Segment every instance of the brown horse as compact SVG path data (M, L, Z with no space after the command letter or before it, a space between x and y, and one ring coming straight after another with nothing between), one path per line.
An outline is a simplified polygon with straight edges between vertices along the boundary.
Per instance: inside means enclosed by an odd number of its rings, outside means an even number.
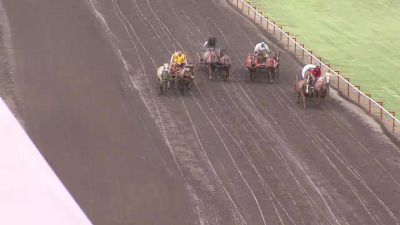
M209 79L212 79L212 75L215 70L217 62L218 62L218 58L219 54L218 50L213 48L208 48L204 53L205 68L206 67L208 67L209 71Z
M307 99L311 97L312 95L312 91L310 91L310 88L311 76L307 76L305 79L299 80L297 79L296 83L295 84L295 91L297 95L297 104L301 103L300 102L300 97L302 98L303 102L303 107L306 108L306 105Z
M321 107L321 103L324 109L325 107L325 100L329 93L330 81L330 77L329 75L325 75L317 80L314 86L314 88L315 92L318 97L318 103Z
M273 55L271 54L267 59L267 68L269 83L273 83L273 81L277 78L279 71L279 53L274 53Z
M248 69L250 76L250 80L254 80L255 78L255 74L257 70L257 56L254 54L249 54L246 60L246 62L245 64L247 69Z
M177 72L177 77L176 75L178 91L183 95L185 91L189 91L193 85L194 75L194 66L190 64L188 65L187 65L181 70Z

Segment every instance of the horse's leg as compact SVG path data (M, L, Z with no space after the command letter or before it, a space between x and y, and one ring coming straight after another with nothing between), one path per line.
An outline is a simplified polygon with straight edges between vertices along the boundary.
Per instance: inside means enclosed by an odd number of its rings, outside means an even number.
M270 83L274 83L273 82L275 78L275 74L274 69L271 69L270 72L271 76L270 79Z
M163 95L163 83L164 82L160 81L160 95Z
M209 71L209 78L211 81L212 77L212 72L211 63L208 67Z
M302 94L303 104L304 110L306 108L306 104L307 98L303 92Z
M301 103L300 102L300 98L301 96L300 92L297 92L297 104Z

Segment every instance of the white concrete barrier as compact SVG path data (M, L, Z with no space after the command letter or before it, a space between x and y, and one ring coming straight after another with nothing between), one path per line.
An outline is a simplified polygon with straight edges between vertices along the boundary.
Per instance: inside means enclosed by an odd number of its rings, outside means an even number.
M51 225L87 225L92 224L52 170L16 119L0 97L0 224L9 225L26 225L30 224Z

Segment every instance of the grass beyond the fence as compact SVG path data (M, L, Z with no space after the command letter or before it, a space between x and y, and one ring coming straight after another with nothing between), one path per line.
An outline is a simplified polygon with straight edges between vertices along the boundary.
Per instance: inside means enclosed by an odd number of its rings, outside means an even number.
M322 56L327 63L331 63L336 70L340 70L342 75L349 78L353 84L361 86L361 90L365 93L371 93L373 98L378 101L383 100L385 108L391 111L396 111L398 119L400 112L400 0L337 0L333 1L327 0L252 0L251 4L282 26L287 31L296 37L299 42L304 44L307 49L311 50L318 56Z

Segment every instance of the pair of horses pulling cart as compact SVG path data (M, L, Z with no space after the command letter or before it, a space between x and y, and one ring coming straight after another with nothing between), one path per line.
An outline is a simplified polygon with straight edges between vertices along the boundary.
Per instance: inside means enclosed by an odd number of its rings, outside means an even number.
M217 48L207 48L206 50L200 53L198 51L197 56L196 64L195 67L197 71L199 69L201 65L204 65L204 68L207 68L209 72L209 79L212 79L213 75L215 77L220 76L222 80L227 81L230 75L231 61L229 56L224 52L225 50Z
M190 64L190 63L181 67L179 67L165 63L164 65L158 68L157 72L157 76L159 81L160 87L160 94L166 94L167 90L173 88L177 88L180 94L184 95L183 94L191 89L193 85L194 73L194 65Z
M251 53L249 53L247 59L246 57L245 67L249 70L250 80L255 80L255 79L257 72L260 72L266 74L269 83L273 83L273 81L279 78L279 71L280 61L279 52L274 52L276 53L271 53L266 55Z

